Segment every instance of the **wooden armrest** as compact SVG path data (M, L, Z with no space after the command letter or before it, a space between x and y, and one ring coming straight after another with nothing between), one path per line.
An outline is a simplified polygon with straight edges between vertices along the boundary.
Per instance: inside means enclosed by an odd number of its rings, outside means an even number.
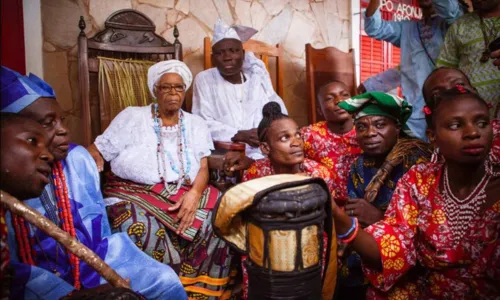
M235 151L239 151L244 152L245 150L245 145L244 143L234 142L230 142L214 141L214 146L216 150L222 149L221 150Z
M224 154L218 154L214 153L207 157L208 161L208 165L209 169L214 169L223 170L224 156Z

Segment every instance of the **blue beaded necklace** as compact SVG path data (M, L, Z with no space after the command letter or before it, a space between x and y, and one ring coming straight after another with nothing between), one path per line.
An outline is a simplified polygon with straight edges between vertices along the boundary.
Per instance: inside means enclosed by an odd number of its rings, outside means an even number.
M178 144L177 153L180 164L180 170L177 169L169 152L164 147L161 132L162 122L158 110L158 104L154 103L154 128L157 138L157 151L158 173L166 188L167 187L166 176L166 164L165 153L166 153L171 167L174 172L179 175L176 189L173 193L177 193L183 183L190 185L191 181L189 174L191 167L191 162L187 154L183 155L186 150L186 133L183 114L181 110L179 110L179 118L177 126L177 136ZM161 164L163 172L159 169ZM185 170L185 166L187 166L187 170ZM184 155L187 158L184 160Z

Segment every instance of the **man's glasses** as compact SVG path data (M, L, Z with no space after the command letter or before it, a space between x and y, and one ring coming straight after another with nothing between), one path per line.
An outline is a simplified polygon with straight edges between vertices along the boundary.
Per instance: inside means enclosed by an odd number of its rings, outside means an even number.
M164 84L162 85L155 85L159 92L163 94L168 93L173 89L177 92L184 92L185 89L185 85L170 85Z

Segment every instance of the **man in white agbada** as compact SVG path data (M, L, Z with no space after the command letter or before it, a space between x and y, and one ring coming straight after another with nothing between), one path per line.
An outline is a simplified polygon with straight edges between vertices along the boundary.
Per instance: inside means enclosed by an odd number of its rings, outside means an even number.
M199 73L194 80L192 113L200 116L207 121L213 140L240 142L247 144L246 155L253 159L264 158L258 147L257 127L262 118L262 109L265 104L271 101L279 102L283 112L288 113L282 100L275 92L268 72L263 62L257 58L253 53L244 51L242 44L258 31L251 28L237 25L229 27L219 19L215 25L212 46L212 60L215 67Z

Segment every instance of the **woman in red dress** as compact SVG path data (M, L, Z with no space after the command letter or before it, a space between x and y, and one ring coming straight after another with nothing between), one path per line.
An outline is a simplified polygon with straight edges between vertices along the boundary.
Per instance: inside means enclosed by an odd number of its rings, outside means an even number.
M425 112L430 140L439 149L431 162L415 165L398 183L392 200L383 219L364 230L360 229L357 220L348 216L336 205L333 212L338 238L351 245L362 258L365 274L375 288L368 291L367 299L497 299L500 294L500 196L500 147L493 131L486 102L475 93L459 85L452 89L441 91L426 100Z

